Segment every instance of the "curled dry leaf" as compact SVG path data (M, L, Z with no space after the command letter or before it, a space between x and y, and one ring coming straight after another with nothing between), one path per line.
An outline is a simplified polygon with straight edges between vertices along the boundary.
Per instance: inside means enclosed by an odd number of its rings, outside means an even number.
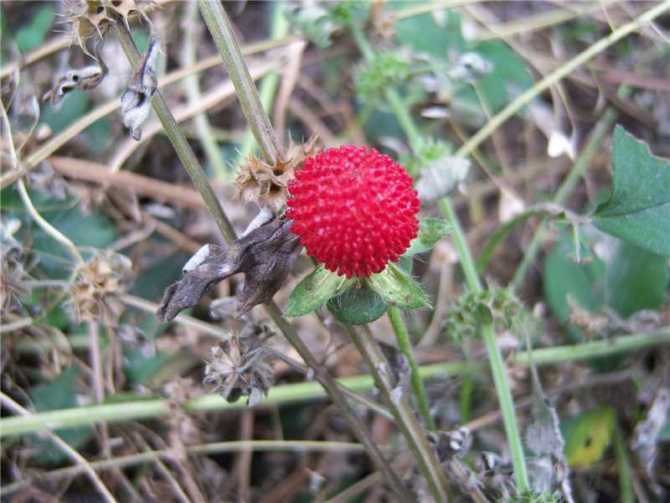
M262 207L267 207L276 212L285 205L288 197L288 183L293 179L295 171L301 168L305 159L318 153L321 149L316 146L318 136L312 136L306 143L298 145L293 144L289 147L285 160L280 159L273 165L253 156L241 167L235 180L240 198L248 202L256 202Z
M157 89L157 83L156 66L160 49L160 41L154 36L150 41L147 50L121 98L121 108L123 124L129 128L132 138L139 142L142 132L141 127L148 117L151 109L151 99Z
M60 103L64 96L75 89L88 90L97 87L107 73L105 65L94 64L82 68L69 70L59 78L53 88L43 95L42 101L47 101L53 105Z
M270 301L284 282L300 250L299 239L289 231L290 223L277 219L259 227L236 241L226 249L215 245L209 245L207 256L197 265L185 273L183 278L169 287L166 291L157 315L165 321L172 320L181 310L194 306L213 284L237 273L245 273L245 282L244 287L238 297L240 314L248 312L253 306Z

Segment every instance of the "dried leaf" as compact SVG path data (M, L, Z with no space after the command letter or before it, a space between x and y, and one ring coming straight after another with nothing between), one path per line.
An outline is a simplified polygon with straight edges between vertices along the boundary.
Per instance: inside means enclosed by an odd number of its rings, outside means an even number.
M215 245L209 245L207 257L199 257L196 266L186 272L183 278L169 287L166 291L157 315L165 321L172 320L181 310L194 306L213 284L237 273L245 272L245 285L239 297L239 314L247 313L253 306L270 301L276 292L284 282L300 249L299 239L289 231L290 223L277 219L259 227L236 241L226 249Z
M636 425L633 437L631 443L631 447L644 467L646 473L650 480L654 481L654 469L658 448L659 436L668 419L668 415L670 404L670 388L662 387L657 392L653 402L644 419Z
M57 80L53 88L43 95L42 101L47 101L52 105L56 105L61 102L65 95L76 89L89 90L98 86L107 73L106 69L104 65L94 64L82 68L69 70Z
M150 41L146 52L131 79L126 90L121 97L121 108L123 123L130 131L132 138L138 142L141 138L142 132L141 127L148 117L151 109L151 99L157 89L157 81L156 68L160 44L158 38L153 37Z

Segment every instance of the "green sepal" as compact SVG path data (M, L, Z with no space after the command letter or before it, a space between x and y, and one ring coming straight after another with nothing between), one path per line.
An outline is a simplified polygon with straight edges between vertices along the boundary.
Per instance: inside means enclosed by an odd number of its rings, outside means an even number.
M420 285L411 276L401 269L395 264L391 263L381 272L370 276L366 281L369 287L380 295L384 301L399 308L410 309L414 309L424 307L429 307L430 303L427 296Z
M328 308L338 321L347 325L364 325L380 318L388 310L388 305L378 293L363 284L350 287L339 295L330 299L327 304Z
M290 296L284 314L288 317L296 317L305 315L319 308L330 299L341 293L356 281L339 275L328 270L322 265L321 265L307 276L295 287Z
M445 220L437 218L425 218L420 221L419 233L417 237L411 242L409 247L402 257L408 257L431 250L438 241L445 237L451 232L452 228Z

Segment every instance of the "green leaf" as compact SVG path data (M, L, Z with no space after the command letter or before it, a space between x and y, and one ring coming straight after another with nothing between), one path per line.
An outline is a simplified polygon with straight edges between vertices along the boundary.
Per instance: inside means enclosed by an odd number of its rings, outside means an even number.
M614 410L610 407L599 407L566 421L561 427L565 440L565 452L566 458L571 467L580 468L587 468L600 460L613 438L616 416Z
M394 26L395 36L400 43L408 46L417 51L428 53L443 58L447 58L449 50L454 50L460 52L465 48L465 41L461 28L461 17L457 12L450 10L445 13L444 18L439 25L434 16L429 13L410 17L397 21ZM417 5L413 2L392 2L391 7L396 8L403 6Z
M608 306L613 307L624 319L643 309L651 310L659 309L664 305L669 282L670 270L667 265L667 257L654 254L624 241L617 240L614 256L607 269L605 300Z
M670 255L670 178L670 161L653 156L644 142L638 140L624 130L620 125L616 127L613 140L613 190L609 200L599 206L593 216L593 221L596 226L605 232L630 242L651 252L661 255Z
M35 409L39 412L77 407L76 396L76 382L79 375L79 368L74 366L65 370L52 382L34 387L30 393ZM64 461L68 458L62 451L47 438L35 436L31 438L35 448L37 461L44 464L59 463ZM90 427L80 427L54 430L58 435L73 448L78 449L90 438L92 431Z
M330 299L327 304L328 308L338 321L348 325L364 325L373 321L381 317L386 311L389 308L380 295L365 286L352 286L339 295Z
M322 265L321 265L302 280L294 289L291 294L284 314L289 317L296 317L305 315L317 309L327 302L328 300L342 292L355 281L339 275L328 270Z
M49 31L55 15L54 10L51 6L46 6L39 9L31 21L29 25L22 28L16 33L16 43L20 52L25 53L39 46L44 40Z
M430 303L425 293L421 287L412 277L402 270L395 264L391 263L381 272L370 276L367 280L369 287L380 295L385 302L402 308L413 309L430 306Z
M582 263L577 263L574 258L575 254L574 242L566 232L546 259L544 269L544 295L555 316L563 323L567 323L570 318L570 308L568 302L569 296L582 307L590 311L596 311L603 306L606 271L606 264L601 260L592 254L588 248L583 247L581 251Z
M437 242L448 235L452 229L450 225L443 219L429 217L421 220L418 236L411 242L410 246L403 256L410 257L431 250Z

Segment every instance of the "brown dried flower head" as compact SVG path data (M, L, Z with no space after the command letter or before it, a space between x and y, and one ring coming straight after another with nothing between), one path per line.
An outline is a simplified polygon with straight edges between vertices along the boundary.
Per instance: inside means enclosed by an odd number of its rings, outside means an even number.
M128 286L132 264L127 257L108 250L104 250L97 254L90 260L78 268L75 274L75 279L71 288L71 294L76 321L94 321L102 319L108 322L113 322L119 314L122 305L120 296Z
M19 306L19 298L28 291L24 284L26 280L30 279L24 264L26 259L26 255L20 243L13 238L13 234L17 231L20 226L20 221L10 219L0 223L0 247L2 251L0 255L0 311L5 314L13 310Z
M101 38L117 17L120 17L127 26L129 18L140 15L147 19L146 15L155 5L153 0L63 0L63 14L72 25L73 41L79 45L83 51L87 53L86 41L97 34Z
M247 403L252 406L258 403L267 393L274 381L273 370L268 360L274 355L274 351L264 345L264 341L255 337L242 338L235 335L220 346L211 347L211 357L205 368L204 384L213 386L228 402L236 402L240 396L248 396Z
M285 205L288 197L287 184L293 179L295 171L301 168L305 159L317 154L321 149L316 146L318 136L312 136L305 144L291 144L286 155L286 159L281 159L272 165L254 156L250 157L245 165L241 166L236 180L239 196L244 200L249 202L253 201L264 207L277 211Z

